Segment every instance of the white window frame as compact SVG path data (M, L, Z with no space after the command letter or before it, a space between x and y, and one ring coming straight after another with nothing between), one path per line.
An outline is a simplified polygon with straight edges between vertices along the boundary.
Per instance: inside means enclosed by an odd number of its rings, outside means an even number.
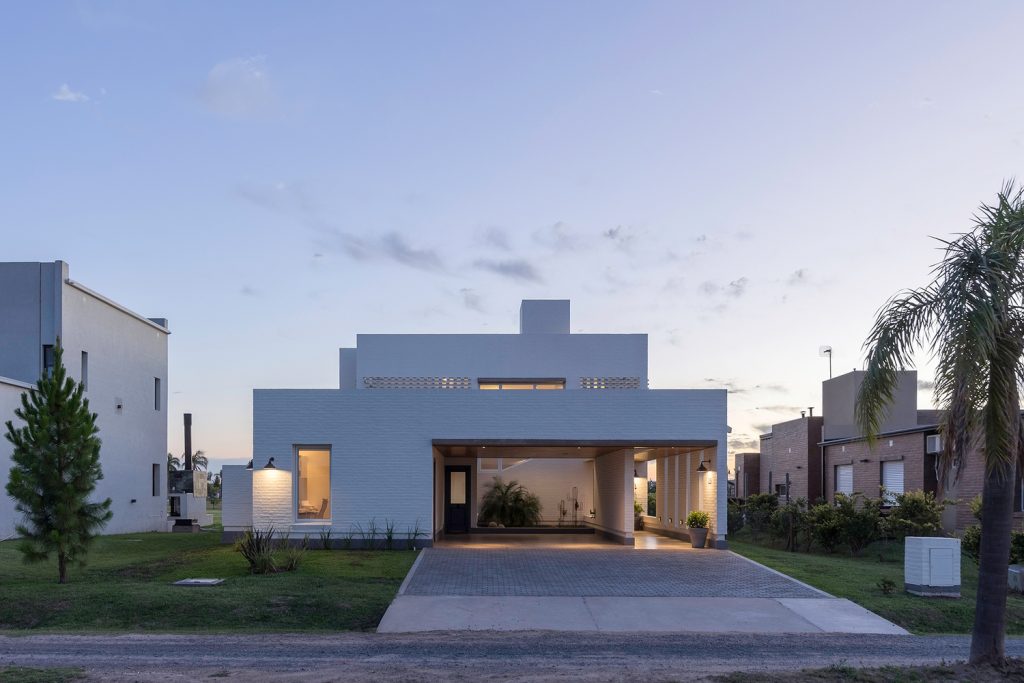
M842 493L851 496L855 489L854 484L854 476L853 465L849 463L846 464L836 465L834 471L834 494ZM844 490L839 487L840 479L840 470L844 468L849 468L848 470L850 474L849 478L850 482L849 490Z

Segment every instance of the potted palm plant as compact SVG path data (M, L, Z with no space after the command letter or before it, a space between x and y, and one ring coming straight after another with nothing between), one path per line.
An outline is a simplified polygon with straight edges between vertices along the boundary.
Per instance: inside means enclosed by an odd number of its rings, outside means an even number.
M709 517L708 513L700 510L694 510L687 515L686 522L687 526L692 548L704 548L707 540Z

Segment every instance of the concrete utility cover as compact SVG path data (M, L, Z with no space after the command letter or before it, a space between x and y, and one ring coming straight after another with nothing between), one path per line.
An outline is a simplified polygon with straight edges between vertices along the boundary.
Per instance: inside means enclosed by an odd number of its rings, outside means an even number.
M558 547L554 542L548 547L534 544L518 547L439 546L423 550L378 628L379 633L445 630L537 630L625 632L872 633L903 635L908 632L849 601L836 598L726 550L642 550L620 546Z
M223 579L215 578L187 578L185 579L174 582L173 585L182 586L198 587L215 586L225 583Z

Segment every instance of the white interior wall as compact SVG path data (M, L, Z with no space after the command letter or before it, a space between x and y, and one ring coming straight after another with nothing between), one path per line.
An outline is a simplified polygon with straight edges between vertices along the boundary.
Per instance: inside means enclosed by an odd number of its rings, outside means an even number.
M569 497L572 488L576 486L579 505L577 517L581 523L585 520L593 502L593 462L583 459L533 458L501 471L479 469L476 492L476 502L480 502L489 485L497 475L505 483L516 481L540 498L542 523L555 525L559 520L559 502L564 500L567 508L567 521L572 519L572 509Z

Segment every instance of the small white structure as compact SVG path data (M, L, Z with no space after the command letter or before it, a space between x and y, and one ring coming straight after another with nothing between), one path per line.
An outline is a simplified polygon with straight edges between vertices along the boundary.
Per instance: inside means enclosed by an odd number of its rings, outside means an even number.
M957 538L929 537L906 537L905 542L905 590L913 595L940 597L960 597L961 573L961 541Z
M122 533L165 530L167 514L166 465L167 441L168 327L166 319L144 317L70 279L68 263L56 262L0 263L0 424L14 419L13 411L20 403L21 394L30 389L52 364L56 339L61 340L67 374L85 385L85 393L100 429L102 478L95 489L95 499L111 498L113 516L102 533ZM0 540L14 534L15 516L14 501L3 492L10 468L11 444L0 437Z
M490 532L478 515L485 487L496 478L524 483L542 499L542 525L581 526L621 544L633 544L635 490L647 490L639 471L658 482L659 507L648 528L660 533L685 536L685 514L698 509L709 512L712 545L726 546L727 464L726 390L722 389L649 390L646 334L570 334L569 301L522 301L519 334L359 334L355 348L340 349L339 389L256 389L253 398L253 469L249 476L224 468L224 532L246 525L298 537L330 530L337 538L392 528L400 537L419 538L422 545L446 535ZM250 475L252 491L247 515L232 496Z

